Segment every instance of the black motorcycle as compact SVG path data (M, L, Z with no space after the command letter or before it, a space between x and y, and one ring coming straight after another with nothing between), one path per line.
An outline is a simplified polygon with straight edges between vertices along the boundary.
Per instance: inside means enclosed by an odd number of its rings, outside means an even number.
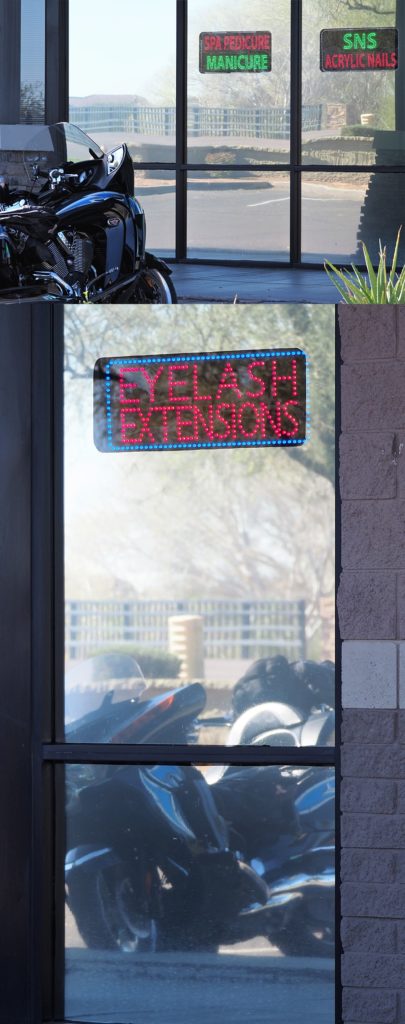
M212 773L214 797L218 809L231 820L231 847L241 849L248 863L266 883L268 890L266 904L243 910L227 940L237 942L261 935L266 937L286 955L332 957L334 953L335 861L335 784L334 770L330 768L279 768L267 766L255 769L253 777L251 768L223 768L220 779L217 772ZM273 800L268 799L273 789ZM293 800L294 814L290 813Z
M228 826L218 812L212 793L202 774L192 767L138 766L117 767L69 765L66 771L67 824L66 896L81 936L89 947L118 949L127 952L183 948L213 950L222 942L240 911L267 900L267 885L230 847ZM69 742L194 742L196 722L205 705L206 695L200 683L186 685L154 697L148 695L140 668L129 655L112 654L95 657L71 670L67 682L68 716L88 692L107 690L99 706L66 725L66 737Z
M282 656L255 661L235 685L232 696L232 707L234 718L227 739L227 745L318 746L333 746L335 741L334 687L335 683L334 665L330 662L303 661L290 663Z
M280 771L278 767L210 769L206 777L194 768L133 766L122 768L99 766L70 766L67 770L67 840L66 875L67 901L87 946L135 951L186 949L215 950L219 944L237 942L263 933L283 951L331 955L333 940L333 796L331 771L319 777L316 769ZM205 690L198 684L189 684L149 700L137 664L123 655L94 658L74 671L68 686L72 698L76 678L100 684L129 673L124 700L115 704L112 693L107 691L101 706L70 723L66 732L69 741L140 742L186 742L195 738L195 728L205 704ZM132 687L135 697L126 697Z
M134 168L127 146L123 144L107 153L77 127L65 122L40 129L30 143L30 149L0 177L0 301L7 302L40 299L70 303L141 303L170 304L177 301L169 266L145 250L145 215L139 202L134 196Z

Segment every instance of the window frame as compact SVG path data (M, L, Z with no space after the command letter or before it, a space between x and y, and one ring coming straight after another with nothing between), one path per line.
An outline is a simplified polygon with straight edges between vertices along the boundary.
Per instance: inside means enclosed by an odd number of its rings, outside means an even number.
M8 968L0 1013L1 1023L63 1021L64 945L64 763L197 763L330 765L335 768L338 790L340 777L340 715L337 703L336 748L291 748L202 746L69 744L63 742L64 641L63 524L63 308L29 303L1 307L0 379L7 378L2 409L4 426L0 438L0 555L3 561L0 582L0 652L7 689L0 715L0 730L7 785L0 788L0 819L8 840L3 855L9 881L1 903L0 956ZM341 1020L340 940L340 892L336 885L336 1021ZM340 383L338 326L336 316L336 403L338 436ZM336 497L336 578L340 569L339 514L339 492ZM336 636L336 693L340 676L340 644ZM339 798L336 804L336 853L340 846Z
M187 221L188 175L196 171L207 171L207 164L190 163L187 156L188 70L188 10L189 0L176 0L176 158L174 162L140 162L135 166L140 170L167 170L175 173L176 188L175 205L175 247L173 256L167 257L169 262L202 265L289 269L293 268L319 270L322 266L322 261L302 260L302 175L308 172L351 174L355 173L376 174L384 173L405 174L405 165L358 165L354 168L352 164L302 164L302 34L303 0L291 0L290 45L290 84L291 88L290 105L290 156L288 164L260 164L259 169L264 172L289 173L290 183L290 224L289 257L283 260L249 259L224 259L188 256ZM64 54L65 63L61 65L68 68L68 18L65 10L66 19L61 29L65 31ZM69 120L68 87L66 82L66 100L58 119ZM229 165L218 162L209 164L209 172L229 171ZM246 164L234 163L231 168L236 172L246 171ZM405 47L401 40L405 35L405 9L403 15L403 32L400 31L400 46ZM345 267L345 262L336 264Z

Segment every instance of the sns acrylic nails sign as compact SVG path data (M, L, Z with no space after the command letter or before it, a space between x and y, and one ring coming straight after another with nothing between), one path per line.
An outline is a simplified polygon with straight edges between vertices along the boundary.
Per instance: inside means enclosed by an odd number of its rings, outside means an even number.
M320 63L321 71L329 72L384 70L396 70L398 66L398 31L394 28L372 29L326 29L321 32L320 55Z
M305 443L307 428L307 370L305 353L298 349L271 350L166 356L140 356L98 359L94 372L94 438L96 446L101 452L154 451L188 449L296 446Z

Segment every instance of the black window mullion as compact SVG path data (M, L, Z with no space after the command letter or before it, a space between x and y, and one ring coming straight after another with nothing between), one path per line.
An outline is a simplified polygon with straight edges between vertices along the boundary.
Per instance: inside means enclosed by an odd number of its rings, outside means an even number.
M45 122L50 123L69 120L69 29L68 25L69 13L69 4L64 0L46 0L45 19Z
M187 173L186 169L187 157L187 58L188 0L177 0L176 9L176 146L176 225L175 254L178 261L186 258L187 250Z
M298 168L301 163L302 96L302 0L292 0L291 11L291 73L290 156L291 165L290 172L290 260L293 265L300 264L301 258L301 174Z
M43 758L45 762L69 764L85 763L92 764L180 764L184 765L197 763L204 764L275 765L335 766L335 747L305 747L235 746L229 747L222 745L148 744L59 743L61 744L43 744Z

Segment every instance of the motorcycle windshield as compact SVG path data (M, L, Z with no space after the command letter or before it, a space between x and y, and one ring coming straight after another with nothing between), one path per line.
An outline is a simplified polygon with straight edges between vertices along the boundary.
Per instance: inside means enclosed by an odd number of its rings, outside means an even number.
M25 145L23 153L23 163L25 174L25 183L30 185L35 193L43 187L44 181L43 174L57 167L91 162L102 159L104 154L101 148L76 125L65 122L61 122L48 126L42 126L30 135ZM40 176L36 177L39 169Z
M102 695L98 700L99 707L108 696L109 703L116 703L130 699L138 700L146 687L146 682L140 666L132 655L124 652L106 652L76 663L66 673L66 713L67 721L71 723L90 710L88 706L88 696L95 692Z

